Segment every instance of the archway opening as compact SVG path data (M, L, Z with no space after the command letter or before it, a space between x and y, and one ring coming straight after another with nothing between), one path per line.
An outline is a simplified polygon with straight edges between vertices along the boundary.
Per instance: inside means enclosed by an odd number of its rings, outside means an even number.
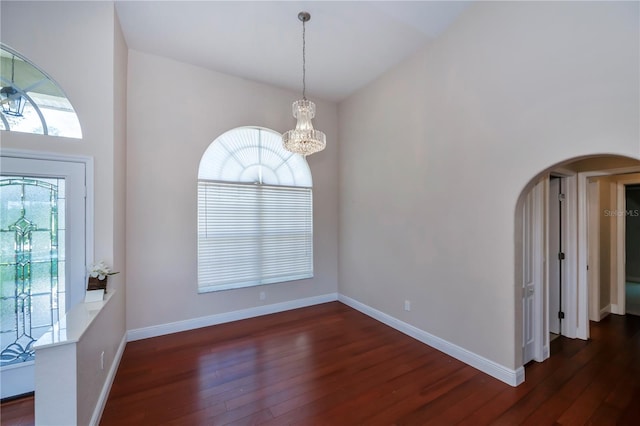
M590 322L599 321L608 315L625 315L625 284L627 280L625 265L626 240L625 235L626 220L635 209L626 207L625 187L640 183L640 159L604 154L570 159L546 168L531 179L522 191L516 205L515 220L515 281L517 334L516 357L522 357L522 365L532 361L542 362L554 353L551 344L555 335L571 339L589 339Z

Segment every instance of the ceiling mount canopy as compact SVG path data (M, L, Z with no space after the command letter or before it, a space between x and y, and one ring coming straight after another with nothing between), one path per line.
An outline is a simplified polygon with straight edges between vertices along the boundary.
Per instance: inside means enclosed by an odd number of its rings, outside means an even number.
M323 150L326 146L326 135L321 131L313 129L312 120L315 115L315 104L306 99L306 29L305 25L310 19L310 13L302 11L298 14L298 18L302 23L302 90L302 99L298 100L293 103L293 115L297 120L296 128L288 131L283 135L283 146L288 151L306 156Z

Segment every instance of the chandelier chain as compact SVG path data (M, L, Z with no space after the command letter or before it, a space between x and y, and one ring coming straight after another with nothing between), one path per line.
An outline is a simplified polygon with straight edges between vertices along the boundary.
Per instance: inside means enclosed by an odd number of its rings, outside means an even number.
M303 43L303 47L302 51L303 61L302 60L303 68L302 72L303 88L303 92L302 90L303 97L306 101L306 30L305 23L304 19L302 23L303 25L302 37Z

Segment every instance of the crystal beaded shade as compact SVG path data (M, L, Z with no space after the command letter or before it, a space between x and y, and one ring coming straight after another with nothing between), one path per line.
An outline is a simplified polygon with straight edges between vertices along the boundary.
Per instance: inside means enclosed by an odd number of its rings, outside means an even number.
M313 129L312 119L315 115L315 104L309 100L304 99L293 102L293 115L297 120L296 128L286 132L283 136L283 146L289 151L306 156L323 150L326 146L326 136L322 131Z

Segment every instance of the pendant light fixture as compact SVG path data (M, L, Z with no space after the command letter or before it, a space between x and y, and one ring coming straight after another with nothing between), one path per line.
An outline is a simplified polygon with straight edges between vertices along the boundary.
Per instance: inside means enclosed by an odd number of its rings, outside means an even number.
M0 91L0 102L2 106L2 110L4 113L12 116L21 117L26 103L24 97L15 89L14 84L15 60L15 55L12 55L11 68L11 85L3 87Z
M297 120L296 128L288 131L283 135L283 143L285 150L305 156L324 150L326 146L326 136L322 131L313 129L312 120L315 115L315 104L306 99L306 54L305 23L310 20L310 14L307 12L300 12L297 17L302 23L302 83L302 99L298 100L293 103L293 115Z

